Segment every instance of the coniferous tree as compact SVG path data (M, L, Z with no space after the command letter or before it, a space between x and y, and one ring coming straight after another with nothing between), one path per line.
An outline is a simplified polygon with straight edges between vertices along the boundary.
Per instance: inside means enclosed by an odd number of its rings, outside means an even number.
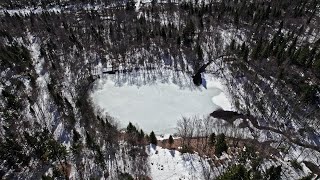
M153 131L150 133L149 140L151 144L157 145L157 139L154 132Z
M228 148L228 147L225 140L225 136L222 132L222 134L219 134L216 138L215 150L215 154L218 156L221 156L222 154L222 152L226 152Z
M267 169L265 177L268 180L280 180L281 178L281 172L282 170L281 165L276 167L272 166L268 169Z
M244 61L248 61L249 49L246 45L246 44L244 41L241 46L241 56L243 60Z
M209 142L208 142L210 146L213 146L214 145L216 141L216 137L215 133L211 133L213 134L210 134L209 138Z
M143 139L145 135L143 131L144 130L140 130L139 134L138 135L138 139L139 141L143 140Z
M136 3L132 0L128 0L130 1L127 1L126 8L126 10L130 11L134 10L135 4Z
M235 39L232 39L232 40L229 47L230 47L230 50L233 51L235 50L236 44Z
M171 149L171 147L174 142L174 140L171 134L169 137L169 144Z
M243 165L239 164L240 165L234 165L229 168L228 169L227 171L220 176L215 179L219 180L229 180L233 179L242 180L249 180L250 178L249 174L245 167Z
M137 131L136 127L130 122L129 123L127 127L127 133L133 133Z

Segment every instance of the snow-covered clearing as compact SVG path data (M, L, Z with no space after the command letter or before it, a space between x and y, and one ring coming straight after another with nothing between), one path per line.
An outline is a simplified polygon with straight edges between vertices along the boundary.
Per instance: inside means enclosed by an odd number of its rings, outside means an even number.
M187 154L189 153L182 154L178 151L174 150L164 149L158 146L149 145L147 148L147 152L149 155L149 162L151 172L150 173L151 178L155 180L171 180L182 179L197 180L202 179L210 173L214 176L214 172L211 172L208 162L196 154Z
M135 72L128 75L107 75L96 82L96 89L92 95L93 101L120 122L121 127L125 127L130 122L134 123L147 132L154 131L158 134L161 133L174 133L177 121L183 116L190 117L196 116L200 117L208 115L216 109L221 108L228 110L232 108L227 96L224 92L224 85L216 78L209 74L204 74L207 84L207 88L202 87L195 87L190 76L183 73L168 70L163 72L153 74L156 76L149 78L142 72Z

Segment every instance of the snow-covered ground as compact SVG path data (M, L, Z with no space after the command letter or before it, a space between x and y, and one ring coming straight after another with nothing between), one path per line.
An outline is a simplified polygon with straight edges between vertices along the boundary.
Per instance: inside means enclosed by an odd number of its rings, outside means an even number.
M158 134L175 133L176 122L183 116L189 117L196 116L200 117L208 115L216 109L221 108L228 110L232 108L227 96L224 92L224 86L220 81L210 74L204 74L207 84L207 88L202 87L196 87L192 82L190 76L180 72L175 72L168 70L157 75L155 79L144 80L146 74L142 73L128 75L109 75L97 80L97 87L92 95L93 101L111 115L120 121L121 127L125 127L130 122L134 123L147 132L154 131ZM178 77L176 73L180 73Z
M174 150L165 149L158 146L149 145L147 148L147 152L149 155L150 175L152 179L157 180L175 180L179 179L196 180L202 179L210 173L214 176L214 172L209 172L211 168L209 166L208 162L196 154L187 154L189 153L182 154L178 151Z

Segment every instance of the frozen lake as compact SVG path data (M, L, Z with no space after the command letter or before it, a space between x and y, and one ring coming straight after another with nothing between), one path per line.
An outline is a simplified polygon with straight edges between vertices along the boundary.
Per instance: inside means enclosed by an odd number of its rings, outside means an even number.
M227 97L223 91L224 87L219 81L209 74L204 74L207 84L207 88L194 86L190 77L186 74L169 71L153 74L153 75L142 73L135 73L128 75L107 75L101 79L97 80L96 89L92 95L94 103L114 117L119 121L121 127L126 127L130 121L147 132L155 131L158 134L174 133L177 121L183 116L189 117L194 116L200 117L209 115L210 113L219 108L230 110L231 106Z

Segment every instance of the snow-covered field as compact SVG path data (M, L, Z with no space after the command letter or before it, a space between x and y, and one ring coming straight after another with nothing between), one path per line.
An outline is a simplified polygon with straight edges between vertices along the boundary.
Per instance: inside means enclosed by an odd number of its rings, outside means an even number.
M207 88L202 87L196 87L192 82L191 76L180 72L174 72L170 70L160 72L156 72L154 77L148 78L145 72L135 72L129 75L111 75L109 74L104 77L97 80L96 89L92 95L93 101L101 108L117 119L120 123L121 127L125 127L130 122L137 125L147 132L154 131L158 134L175 133L176 122L183 116L189 117L196 116L200 117L205 116L217 109L222 108L229 111L232 107L224 91L224 85L216 78L209 74L204 74L207 84Z
M152 179L159 180L175 180L179 179L198 180L202 179L210 173L212 174L212 177L215 173L211 171L208 162L196 154L187 154L189 153L182 154L178 151L174 150L165 149L158 146L149 145L147 148L147 152L149 155L150 174Z

